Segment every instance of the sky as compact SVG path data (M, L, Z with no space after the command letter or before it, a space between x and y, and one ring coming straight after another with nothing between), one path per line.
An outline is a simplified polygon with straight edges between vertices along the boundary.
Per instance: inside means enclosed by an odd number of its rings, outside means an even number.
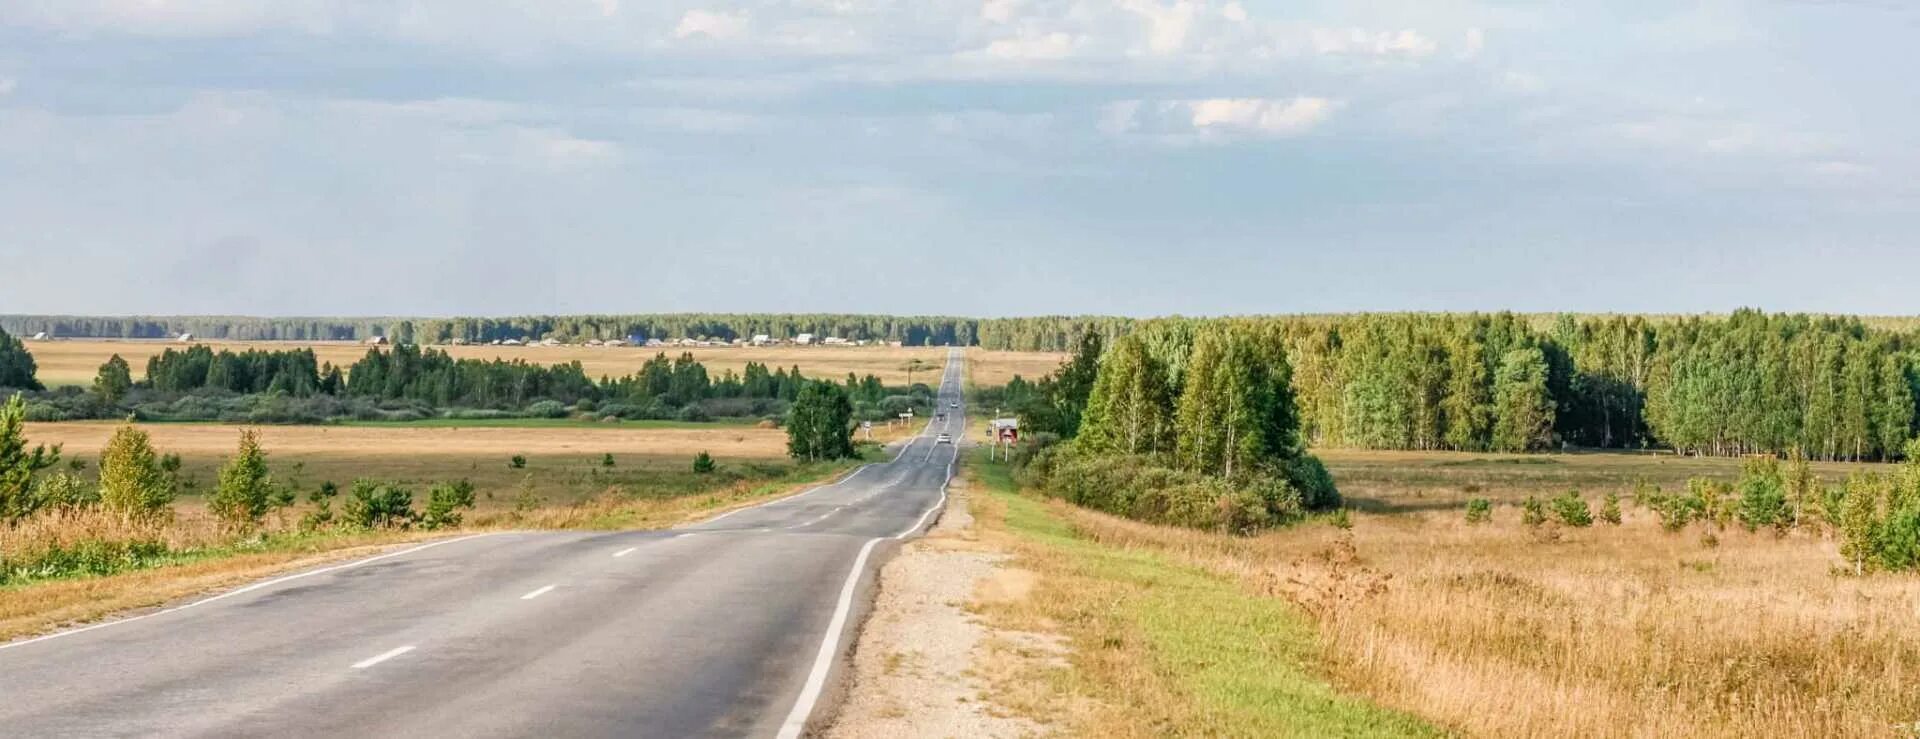
M1897 0L1603 1L791 0L720 3L703 0L5 0L0 3L0 313L331 315L477 315L707 311L1181 315L1417 310L1704 312L1740 308L1881 314L1920 314L1920 85L1920 8Z

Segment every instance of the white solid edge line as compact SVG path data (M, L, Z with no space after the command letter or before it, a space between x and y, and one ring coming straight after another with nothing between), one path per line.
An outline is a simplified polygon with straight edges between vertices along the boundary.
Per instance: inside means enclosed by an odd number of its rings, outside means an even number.
M293 580L356 567L382 560L397 557L435 547L506 532L476 534L433 542L394 552L259 582L182 605L136 616L91 625L0 645L0 650L4 650L108 627L122 625L181 611Z
M849 616L856 587L872 549L884 538L875 538L867 541L858 554L842 588L835 612L828 626L815 660L801 693L776 735L777 739L797 739L803 735L806 725L823 690L838 650L838 645ZM918 529L935 512L945 505L958 453L956 445L953 460L949 462L939 501L925 512L912 527L889 538L900 539Z
M555 589L556 585L550 584L534 590L520 597L521 600L531 600L541 596Z
M623 557L637 550L637 547L630 547L615 553L611 556L617 558Z
M872 550L883 539L875 538L867 541L858 554L848 576L843 585L836 608L802 691L777 734L777 739L797 739L802 735L816 703L819 699L838 650L839 642L849 616L857 584Z
M408 645L393 649L381 654L351 665L353 669L365 669L414 650L416 646Z

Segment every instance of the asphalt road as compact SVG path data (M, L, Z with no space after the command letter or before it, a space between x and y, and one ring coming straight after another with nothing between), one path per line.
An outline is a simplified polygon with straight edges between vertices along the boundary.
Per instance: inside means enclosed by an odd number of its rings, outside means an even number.
M932 522L951 473L957 445L934 444L936 433L962 434L962 415L946 407L959 399L960 357L952 353L941 383L939 408L949 414L906 445L892 462L870 465L835 484L681 529L649 532L537 532L492 534L441 542L260 583L182 607L0 647L0 736L619 736L623 737L796 736L832 702L834 680L857 625L881 559Z

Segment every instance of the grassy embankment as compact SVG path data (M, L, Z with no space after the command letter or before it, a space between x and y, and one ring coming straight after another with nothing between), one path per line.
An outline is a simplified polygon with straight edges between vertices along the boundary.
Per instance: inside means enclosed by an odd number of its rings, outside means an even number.
M1643 481L1673 491L1689 476L1738 477L1739 460L1622 454L1515 456L1331 451L1321 453L1355 509L1351 531L1315 522L1245 538L1166 528L1006 495L1009 525L1068 552L1075 541L1126 557L1152 557L1235 584L1232 591L1308 617L1307 627L1272 630L1311 642L1335 682L1378 702L1475 736L1911 736L1920 701L1920 578L1897 573L1856 578L1842 573L1835 539L1817 530L1778 535L1739 529L1663 531L1654 513L1630 503L1631 490ZM1596 508L1607 491L1623 497L1624 522L1584 528L1522 525L1515 503L1526 496L1549 497L1577 488ZM1205 624L1226 608L1201 597L1188 597L1178 616ZM1104 588L1124 595L1131 572L1080 567ZM1462 504L1476 496L1496 501L1491 523L1465 523ZM1062 624L1088 623L1100 599L1080 598L1086 613L1060 612ZM1024 522L1043 515L1071 524L1072 537ZM1825 482L1833 484L1857 465L1816 465ZM1125 675L1105 667L1096 640L1091 675ZM1282 656L1258 657L1286 667Z
M1311 621L1289 603L1248 593L1237 581L1149 548L1114 546L1083 530L1094 514L1017 493L1006 465L987 462L977 450L965 471L979 493L973 496L977 516L1018 554L1013 565L1035 571L1039 581L1029 598L980 606L997 627L1059 633L1071 640L1071 669L1048 669L1018 678L1047 686L1046 690L1019 689L992 696L997 701L1079 735L1120 737L1193 736L1426 736L1440 733L1411 715L1377 707L1336 687L1321 674L1321 649Z

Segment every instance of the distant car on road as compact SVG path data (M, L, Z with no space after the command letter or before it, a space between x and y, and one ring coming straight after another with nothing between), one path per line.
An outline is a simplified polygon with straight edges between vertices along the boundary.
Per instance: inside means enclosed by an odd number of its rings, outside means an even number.
M959 403L956 401L950 401L949 408L953 408L957 409L959 407Z
M936 444L952 444L952 439L950 434L943 433L936 436Z

